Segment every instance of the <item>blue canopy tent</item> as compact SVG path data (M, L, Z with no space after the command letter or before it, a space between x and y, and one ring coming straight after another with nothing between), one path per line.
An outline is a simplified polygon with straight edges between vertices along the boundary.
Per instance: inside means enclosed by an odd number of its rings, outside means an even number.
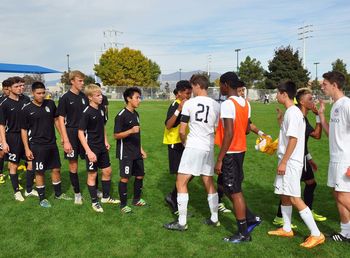
M44 67L35 65L12 64L5 63L0 63L0 72L7 73L15 73L34 74L39 74L58 73L62 73L62 72Z

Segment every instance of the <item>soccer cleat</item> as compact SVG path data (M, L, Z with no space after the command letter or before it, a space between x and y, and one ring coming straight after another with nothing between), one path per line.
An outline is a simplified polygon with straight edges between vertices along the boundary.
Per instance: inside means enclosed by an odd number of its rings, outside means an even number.
M17 191L14 195L15 200L21 202L25 201L24 200L24 199L21 192L19 191Z
M319 222L326 221L327 219L327 218L323 216L318 214L313 210L311 211L313 216L314 220Z
M228 242L236 244L246 242L250 242L252 239L250 235L245 236L240 233L238 233L229 237L225 237L223 240L226 242Z
M248 226L247 229L248 233L251 233L254 229L255 227L260 225L262 223L262 219L258 216L257 217L256 215L255 220L256 221L248 222Z
M273 221L273 224L280 227L283 227L284 221L283 223L283 218L281 217L276 216ZM291 228L294 229L298 228L297 227L297 225L291 224Z
M97 203L92 203L92 207L95 212L103 213L104 211L99 202L95 202Z
M101 198L101 203L112 204L119 204L120 202L120 200L114 199L110 197L106 198Z
M76 193L75 196L74 200L74 204L78 205L82 205L83 203L82 198L83 200L81 193Z
M299 245L306 248L312 248L316 246L324 243L325 241L325 237L321 232L321 235L317 237L318 236L310 236L301 244Z
M6 176L2 175L0 177L0 184L4 184L5 182L5 177Z
M206 219L204 220L204 224L209 225L207 226L219 227L221 225L219 221L215 222L212 221L211 218Z
M99 190L97 188L97 197L101 199L102 197L103 199L103 193Z
M294 235L294 233L292 229L290 232L286 232L283 228L279 228L279 229L271 231L268 232L268 235L276 236L285 237L293 237Z
M44 208L50 208L51 206L50 202L46 199L42 199L44 200L40 201L39 205Z
M170 206L174 213L177 212L177 203L175 203L171 197L171 193L169 193L165 198L166 203Z
M224 213L231 213L232 211L231 210L226 208L224 203L219 203L218 206L218 211Z
M131 213L132 211L132 209L128 206L123 206L125 207L121 208L121 212L125 214Z
M55 196L55 199L60 200L67 200L68 201L73 199L64 193L63 193L59 196Z
M30 197L31 196L38 197L39 196L37 191L34 189L33 188L31 192L29 192L25 191L25 197Z
M164 224L164 227L169 230L184 231L188 229L188 228L187 224L183 225L180 225L178 221L176 221L166 224Z
M137 200L139 201L133 200L133 205L136 206L146 206L147 204L144 199L140 198L142 199Z
M346 242L350 243L350 238L347 238L342 235L343 234L337 233L332 234L331 236L329 236L332 241L339 242Z

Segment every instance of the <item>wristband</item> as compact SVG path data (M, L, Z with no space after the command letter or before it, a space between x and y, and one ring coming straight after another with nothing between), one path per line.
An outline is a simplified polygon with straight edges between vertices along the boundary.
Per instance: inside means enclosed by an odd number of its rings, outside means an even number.
M318 115L316 115L316 123L321 123L320 116Z
M312 158L312 157L310 153L309 152L306 156L306 158L308 161L313 159Z
M264 135L264 132L260 130L258 132L259 137L260 136Z
M178 111L177 109L174 113L175 116L177 117L180 113L179 109Z

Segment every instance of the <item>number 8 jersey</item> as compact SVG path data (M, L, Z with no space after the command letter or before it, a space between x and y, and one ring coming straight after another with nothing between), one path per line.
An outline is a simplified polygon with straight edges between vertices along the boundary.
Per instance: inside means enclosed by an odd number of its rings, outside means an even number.
M185 102L182 111L182 115L181 122L189 122L189 133L187 137L186 143L186 147L198 149L208 151L212 150L214 146L214 137L215 129L217 125L219 117L220 109L220 105L213 99L209 97L205 96L198 96Z

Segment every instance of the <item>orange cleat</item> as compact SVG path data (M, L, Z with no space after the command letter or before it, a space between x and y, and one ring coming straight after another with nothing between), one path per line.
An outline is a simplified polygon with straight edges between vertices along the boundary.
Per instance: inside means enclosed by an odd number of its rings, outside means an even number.
M268 235L270 235L284 237L293 237L294 235L294 233L292 229L290 232L285 231L283 228L279 228L279 229L271 231L268 232Z
M299 245L306 248L312 248L316 246L324 243L325 241L325 237L321 232L321 235L317 237L318 236L310 236L301 244Z

